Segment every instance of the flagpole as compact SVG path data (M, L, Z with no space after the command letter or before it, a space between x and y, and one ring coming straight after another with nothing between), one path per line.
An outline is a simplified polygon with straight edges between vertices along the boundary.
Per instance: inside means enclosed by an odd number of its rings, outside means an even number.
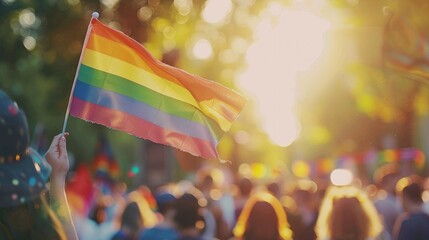
M86 47L89 36L89 34L92 29L92 19L98 19L99 15L99 13L97 12L93 12L92 15L92 17L88 25L87 31L85 37L80 56L77 68L75 74L74 78L73 83L69 97L69 99L65 115L62 131L62 135L64 135L66 128L70 111L71 100L72 100L74 90L77 78L79 72L82 59L83 55L83 52Z

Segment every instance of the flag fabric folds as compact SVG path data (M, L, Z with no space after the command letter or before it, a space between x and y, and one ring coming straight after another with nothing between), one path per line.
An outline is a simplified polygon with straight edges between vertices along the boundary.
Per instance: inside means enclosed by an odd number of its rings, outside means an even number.
M106 26L94 17L89 26L88 31L71 97L70 110L70 115L92 122L129 133L138 137L177 148L188 153L205 158L218 158L216 147L223 133L229 130L233 122L238 116L247 101L235 92L215 82L207 80L174 67L167 65L156 59L139 43L122 33Z

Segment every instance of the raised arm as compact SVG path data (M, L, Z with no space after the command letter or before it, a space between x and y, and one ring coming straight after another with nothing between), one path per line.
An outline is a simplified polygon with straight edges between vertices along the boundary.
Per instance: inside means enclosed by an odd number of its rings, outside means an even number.
M65 184L67 172L69 171L69 163L66 145L66 137L68 136L68 132L63 135L61 134L55 136L45 156L46 159L52 168L52 172L50 178L50 193L52 204L52 208L56 213L63 227L68 240L77 240L78 238L74 224L72 220L70 211L65 190Z

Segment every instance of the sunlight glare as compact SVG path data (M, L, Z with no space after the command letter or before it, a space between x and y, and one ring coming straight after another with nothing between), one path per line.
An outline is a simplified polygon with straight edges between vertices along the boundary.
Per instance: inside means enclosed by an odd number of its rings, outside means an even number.
M255 41L249 48L246 55L247 67L238 78L238 83L240 87L253 97L261 117L262 127L273 143L284 147L289 145L300 136L300 125L294 113L294 109L296 94L296 76L299 71L306 70L319 56L322 52L324 43L323 38L324 33L330 28L327 21L314 15L309 12L288 10L275 3L267 8L255 30Z

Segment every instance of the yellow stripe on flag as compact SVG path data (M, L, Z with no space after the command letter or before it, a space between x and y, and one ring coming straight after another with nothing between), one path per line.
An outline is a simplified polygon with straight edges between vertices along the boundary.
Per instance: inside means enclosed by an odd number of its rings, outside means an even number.
M121 60L102 53L87 49L86 49L82 60L82 64L104 72L106 72L124 78L162 94L181 101L192 105L201 110L202 110L194 98L188 90L172 82L136 66Z

